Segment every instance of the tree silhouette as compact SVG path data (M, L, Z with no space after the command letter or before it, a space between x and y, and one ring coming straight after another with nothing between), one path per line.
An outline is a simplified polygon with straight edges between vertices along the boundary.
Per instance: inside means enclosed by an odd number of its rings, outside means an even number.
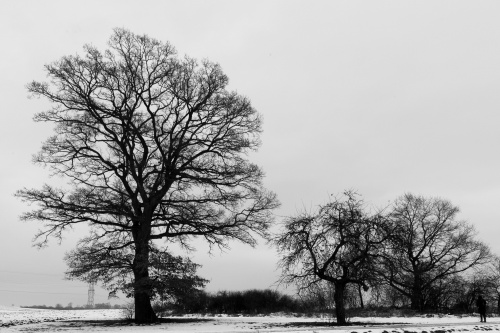
M423 310L435 284L441 280L451 277L478 265L488 262L491 258L489 249L485 244L475 239L476 234L472 225L457 219L459 209L446 200L405 194L396 200L389 215L394 227L394 231L385 249L384 256L378 271L387 283L404 295L411 299L411 307L416 310Z
M279 265L282 270L281 283L287 284L297 284L299 292L306 292L321 281L325 281L335 288L334 299L338 324L346 324L345 303L345 292L347 284L356 284L368 289L368 282L374 278L373 267L375 259L388 235L384 218L381 214L369 215L364 211L363 203L353 191L345 191L345 199L335 199L319 208L318 212L313 214L305 213L286 219L282 229L273 239L281 256Z
M271 219L270 211L278 205L275 195L262 187L263 171L247 160L247 153L256 150L260 144L261 118L248 99L226 89L228 79L217 64L207 61L198 62L188 57L178 58L173 47L146 36L136 35L124 29L116 29L109 41L109 49L103 52L87 44L84 56L67 56L45 67L50 82L33 82L27 86L30 94L47 98L54 105L50 110L36 114L34 121L55 123L55 134L48 139L34 158L35 162L50 167L53 173L70 180L66 188L45 185L40 189L22 189L16 195L37 208L22 215L22 220L36 220L44 223L36 238L36 245L44 245L49 237L62 238L63 231L76 224L87 223L91 228L91 237L108 241L103 244L110 251L120 251L125 248L133 249L132 269L134 278L135 318L136 322L152 322L157 319L150 302L152 294L149 273L151 243L165 238L188 247L190 236L201 236L212 245L225 246L230 238L254 245L253 232L265 236Z

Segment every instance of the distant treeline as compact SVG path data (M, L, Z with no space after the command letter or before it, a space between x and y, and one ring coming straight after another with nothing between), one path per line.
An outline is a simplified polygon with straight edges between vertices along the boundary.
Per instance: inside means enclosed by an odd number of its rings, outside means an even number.
M76 310L97 309L122 309L123 305L118 304L112 305L109 303L97 303L93 306L83 305L85 306L73 306L71 302L66 306L59 304L54 305L56 306L39 305L25 306L21 306L21 308L44 309L67 310Z
M203 290L188 294L176 300L156 301L153 307L157 313L170 313L174 314L195 313L226 314L266 314L278 312L310 314L315 313L328 313L335 309L334 294L334 288L316 288L306 295L301 296L285 294L275 290L220 291L215 293L210 293ZM469 279L456 278L440 288L434 288L432 294L427 296L428 302L434 304L425 312L468 313L476 312L475 303L478 294L483 295L488 304L488 312L497 313L500 309L500 303L496 301L497 294L496 289L489 285L487 280L478 276L474 276ZM345 305L349 313L358 315L369 314L374 311L380 315L384 316L388 314L396 315L400 312L411 311L411 300L396 292L388 286L384 285L373 286L369 291L362 291L351 285L345 292Z
M169 302L163 302L159 301L154 304L154 307L157 312L163 312L168 311L176 313L219 313L234 314L238 313L245 314L263 314L277 312L309 312L312 310L320 311L321 304L312 299L305 299L292 296L273 290L268 289L264 290L257 290L238 291L221 291L214 293L209 293L202 290L179 299L175 303Z

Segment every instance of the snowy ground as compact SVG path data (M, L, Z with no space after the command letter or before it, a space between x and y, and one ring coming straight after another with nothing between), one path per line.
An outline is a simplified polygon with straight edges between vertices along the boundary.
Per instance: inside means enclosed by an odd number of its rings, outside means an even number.
M191 316L164 318L162 323L154 325L139 325L131 324L123 320L124 316L122 310L39 310L0 306L0 332L4 333L25 332L63 332L67 333L96 332L135 332L139 333L182 332L214 332L235 333L258 332L329 333L441 333L495 331L500 331L500 317L490 318L488 323L480 323L478 317L441 316L403 317L389 317L349 318L350 325L341 327L337 326L331 326L332 319L326 316L317 318L276 315L253 317L231 317L222 315L212 316Z

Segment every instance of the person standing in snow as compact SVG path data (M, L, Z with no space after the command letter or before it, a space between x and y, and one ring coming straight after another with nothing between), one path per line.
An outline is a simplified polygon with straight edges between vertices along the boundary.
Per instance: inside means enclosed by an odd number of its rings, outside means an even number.
M480 294L477 299L476 304L478 308L478 311L480 315L480 321L483 322L483 321L486 322L486 302Z

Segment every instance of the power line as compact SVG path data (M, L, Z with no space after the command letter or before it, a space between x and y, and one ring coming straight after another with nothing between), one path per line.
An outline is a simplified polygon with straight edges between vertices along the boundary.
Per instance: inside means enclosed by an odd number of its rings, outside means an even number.
M81 288L85 286L84 282L75 282L71 281L65 282L67 281L57 282L41 282L35 281L37 282L31 281L12 281L4 280L0 279L0 285L5 284L27 285L38 286L60 286L65 283L65 288ZM78 283L80 285L74 285Z
M10 290L0 289L0 291L9 292L25 293L40 294L53 294L76 295L82 295L85 293L73 293L55 292L49 292L31 291L12 290Z
M0 272L5 273L25 274L28 275L39 275L54 276L63 277L65 276L61 274L45 273L34 272L18 271L4 270L0 270Z
M20 293L39 294L49 294L68 295L85 295L85 293L73 293L53 292L46 292L30 291L10 290L0 289L0 292L7 292ZM107 296L103 295L94 295L97 297L102 299L103 298L107 298Z

